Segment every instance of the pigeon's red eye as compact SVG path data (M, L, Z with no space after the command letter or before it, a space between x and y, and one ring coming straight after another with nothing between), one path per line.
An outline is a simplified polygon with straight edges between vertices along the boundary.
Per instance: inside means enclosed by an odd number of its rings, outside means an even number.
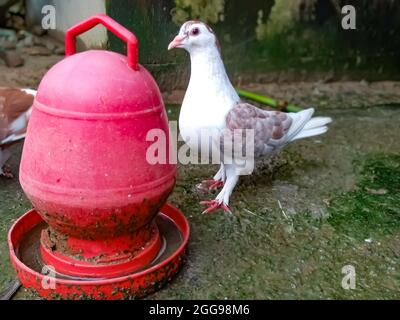
M193 28L190 33L191 33L192 36L197 36L200 32L199 28Z

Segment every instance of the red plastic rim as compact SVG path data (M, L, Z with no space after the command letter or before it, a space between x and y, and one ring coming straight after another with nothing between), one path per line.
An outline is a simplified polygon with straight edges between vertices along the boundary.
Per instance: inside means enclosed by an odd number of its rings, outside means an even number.
M125 261L114 263L100 263L96 264L74 259L51 250L41 243L40 249L43 262L47 265L53 266L57 272L71 276L85 278L113 278L133 273L141 269L145 266L150 264L152 260L156 257L161 247L161 240L158 228L156 224L152 236L147 244L140 253L136 255L133 259L125 259Z
M181 233L182 237L182 243L177 249L161 262L137 273L115 278L97 280L73 280L56 278L50 279L54 281L52 285L48 285L49 281L49 277L35 271L24 264L19 258L17 252L18 245L28 231L43 221L39 214L34 210L29 211L16 221L9 231L8 238L8 242L10 253L10 259L19 279L25 287L32 290L44 298L49 299L124 299L139 298L152 293L159 289L169 281L180 270L187 252L187 248L190 232L190 226L185 216L176 208L167 203L161 210L160 215L164 215L172 220Z

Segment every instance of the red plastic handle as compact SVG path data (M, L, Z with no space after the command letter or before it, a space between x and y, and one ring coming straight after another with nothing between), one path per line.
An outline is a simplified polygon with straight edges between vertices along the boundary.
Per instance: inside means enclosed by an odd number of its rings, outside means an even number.
M128 66L137 71L138 67L138 41L135 35L127 29L108 16L104 14L98 14L74 26L67 30L65 38L65 49L67 57L72 55L76 53L76 37L85 32L91 29L99 24L103 25L117 36L127 43Z

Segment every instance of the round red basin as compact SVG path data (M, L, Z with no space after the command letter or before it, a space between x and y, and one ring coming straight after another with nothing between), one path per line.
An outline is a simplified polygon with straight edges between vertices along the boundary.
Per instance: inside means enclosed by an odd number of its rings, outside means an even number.
M146 267L139 271L123 276L112 278L81 278L60 274L54 275L42 274L40 269L44 266L40 251L40 234L47 226L41 216L34 209L28 212L15 222L8 234L8 241L10 252L11 262L22 284L45 299L125 299L140 298L154 292L170 281L179 270L182 265L187 251L190 229L187 218L177 209L167 203L160 211L155 221L158 227L162 241L162 248L156 258Z

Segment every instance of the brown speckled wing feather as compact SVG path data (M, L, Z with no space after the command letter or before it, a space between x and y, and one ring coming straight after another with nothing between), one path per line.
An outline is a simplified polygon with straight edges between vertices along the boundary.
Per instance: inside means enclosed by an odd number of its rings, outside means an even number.
M26 93L20 89L8 88L4 88L0 87L0 141L7 137L9 134L9 127L11 123L15 120L22 114L28 110L33 104L34 96Z
M254 151L256 157L272 154L286 143L286 135L292 123L292 119L285 113L277 111L268 111L260 109L248 103L239 103L227 114L226 121L226 125L228 130L232 131L236 129L254 129Z

